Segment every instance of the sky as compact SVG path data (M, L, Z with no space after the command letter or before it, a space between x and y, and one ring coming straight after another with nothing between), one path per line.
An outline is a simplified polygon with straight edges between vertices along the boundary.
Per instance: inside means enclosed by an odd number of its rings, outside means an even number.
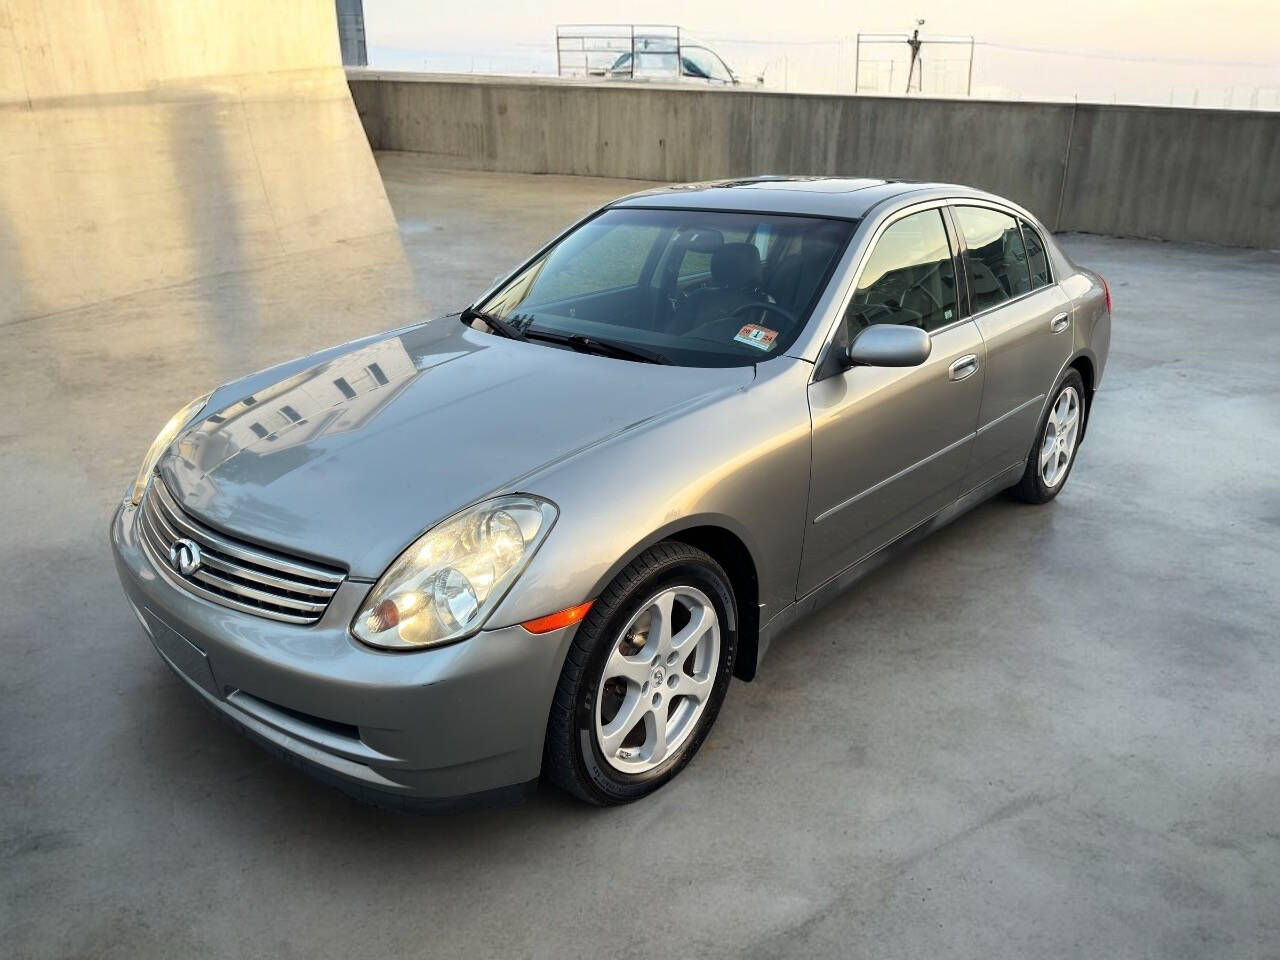
M639 22L680 25L683 34L712 46L748 83L763 74L766 88L803 92L853 93L857 33L907 34L923 18L922 37L973 36L972 94L986 97L1240 107L1280 108L1280 0L1034 0L1016 5L1008 2L921 0L906 6L897 0L777 0L769 4L713 0L623 2L550 0L534 3L500 0L448 5L430 0L364 0L370 66L391 69L518 74L555 74L555 25L574 23L610 24ZM864 46L859 90L900 93L905 85L906 44ZM968 76L968 54L964 45L924 47L926 94L964 94Z

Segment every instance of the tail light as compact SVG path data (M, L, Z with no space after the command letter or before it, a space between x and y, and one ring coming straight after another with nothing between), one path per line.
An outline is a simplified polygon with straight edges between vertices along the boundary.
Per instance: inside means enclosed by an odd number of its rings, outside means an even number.
M1100 275L1097 276L1103 286L1106 310L1109 316L1112 312L1112 298L1110 289L1106 280Z

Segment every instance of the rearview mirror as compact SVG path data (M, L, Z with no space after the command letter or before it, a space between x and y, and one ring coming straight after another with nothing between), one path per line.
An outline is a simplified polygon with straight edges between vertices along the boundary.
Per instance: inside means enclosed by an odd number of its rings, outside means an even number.
M932 344L929 334L920 328L894 324L874 324L863 329L845 351L846 366L908 367L920 365L930 356Z

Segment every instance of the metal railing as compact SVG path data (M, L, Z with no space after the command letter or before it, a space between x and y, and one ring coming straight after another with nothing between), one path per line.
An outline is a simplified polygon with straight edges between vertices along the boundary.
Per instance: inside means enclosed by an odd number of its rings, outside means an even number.
M645 25L639 24L613 25L569 24L556 27L557 73L563 77L617 77L651 79L677 79L681 76L682 44L680 27L672 25Z

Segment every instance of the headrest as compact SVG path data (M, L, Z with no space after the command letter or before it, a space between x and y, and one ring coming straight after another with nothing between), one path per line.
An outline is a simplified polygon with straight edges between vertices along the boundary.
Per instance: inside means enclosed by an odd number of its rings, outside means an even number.
M730 288L753 288L758 285L761 279L761 263L758 249L752 244L744 242L723 244L711 257L710 270L712 278L720 285Z
M722 232L713 228L698 228L689 231L685 239L685 243L688 249L696 252L707 253L713 253L724 245L724 238Z

